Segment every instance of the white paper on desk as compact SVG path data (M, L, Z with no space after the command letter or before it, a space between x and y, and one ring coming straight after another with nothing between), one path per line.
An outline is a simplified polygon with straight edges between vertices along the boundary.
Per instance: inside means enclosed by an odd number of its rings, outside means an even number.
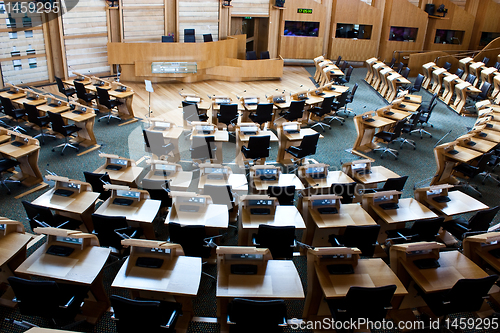
M69 273L78 262L78 259L64 257L45 254L43 255L30 266L27 271L37 274L54 276L63 278Z
M346 275L330 275L330 279L334 288L336 293L339 294L346 295L348 291L351 286L372 287L376 287L368 274L348 274Z
M173 271L155 268L133 267L130 271L125 280L125 284L127 287L141 289L166 290L168 285L170 276Z
M145 88L147 92L154 93L154 88L153 90L152 82L149 80L145 80Z

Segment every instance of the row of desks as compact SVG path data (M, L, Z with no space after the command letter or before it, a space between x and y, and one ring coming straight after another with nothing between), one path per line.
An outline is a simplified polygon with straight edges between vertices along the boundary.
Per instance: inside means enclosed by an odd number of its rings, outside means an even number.
M410 81L376 58L371 58L366 60L367 70L367 74L364 80L373 87L384 98L389 102L392 102L397 96L399 87L410 84Z

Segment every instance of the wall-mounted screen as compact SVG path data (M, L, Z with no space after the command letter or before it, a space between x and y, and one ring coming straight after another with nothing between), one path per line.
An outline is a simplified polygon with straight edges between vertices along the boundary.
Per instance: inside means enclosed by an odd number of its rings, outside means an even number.
M347 24L338 23L337 25L335 38L361 39L371 39L372 29L372 25Z
M287 36L311 37L318 37L319 29L319 22L294 21L285 21L284 35Z
M406 27L399 27L393 26L390 29L389 40L392 41L417 42L416 41L418 30L418 28Z
M462 43L465 31L451 30L437 29L436 32L434 42L436 44L448 44L461 45Z
M482 32L480 41L479 46L485 46L495 39L500 37L500 32Z

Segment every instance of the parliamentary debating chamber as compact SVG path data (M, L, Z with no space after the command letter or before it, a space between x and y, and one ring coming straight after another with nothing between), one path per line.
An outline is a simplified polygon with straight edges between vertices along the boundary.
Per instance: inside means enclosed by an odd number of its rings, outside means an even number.
M500 71L500 0L0 0L0 332L56 333L61 332L187 332L191 333L316 332L500 332Z

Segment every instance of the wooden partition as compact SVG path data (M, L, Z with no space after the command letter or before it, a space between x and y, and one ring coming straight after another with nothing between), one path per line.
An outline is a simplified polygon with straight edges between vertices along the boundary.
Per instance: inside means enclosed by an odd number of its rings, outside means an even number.
M357 61L362 61L378 55L378 48L382 24L382 10L373 6L369 5L365 2L360 0L333 0L332 11L332 21L330 37L329 56L330 59L336 59L339 55L348 60ZM371 39L362 39L336 38L337 24L351 24L368 25L372 26Z
M446 61L452 63L452 71L458 67L458 59L452 56L445 52L441 51L430 51L432 52L414 53L409 55L408 66L410 68L410 72L411 76L417 76L417 73L424 74L422 70L422 65L430 62L434 62L438 57L440 58L437 64L440 67L442 67Z
M480 44L482 32L499 33L500 35L500 21L498 18L500 11L500 4L498 1L488 0L478 0L476 1L470 1L467 8L470 13L475 16L475 20L469 48L472 50L480 49L485 46Z

